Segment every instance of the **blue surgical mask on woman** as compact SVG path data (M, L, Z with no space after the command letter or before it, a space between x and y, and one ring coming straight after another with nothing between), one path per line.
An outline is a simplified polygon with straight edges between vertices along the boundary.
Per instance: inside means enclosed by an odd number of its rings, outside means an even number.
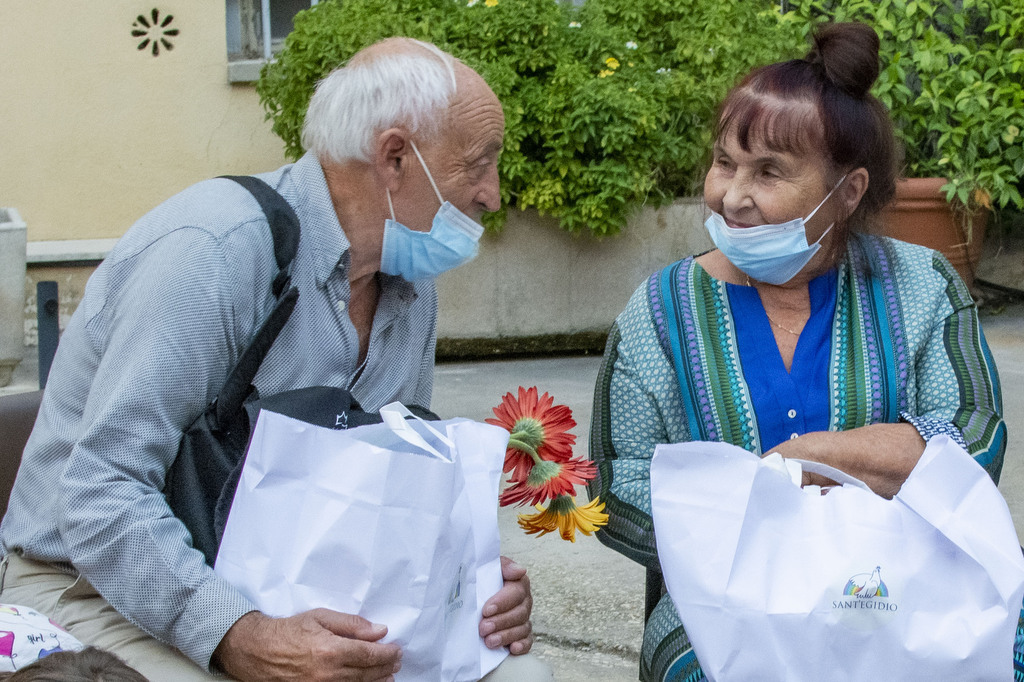
M483 232L483 227L467 216L449 202L444 201L415 143L409 141L441 205L434 217L430 231L426 232L413 230L399 223L395 218L390 192L386 190L391 217L385 223L380 270L385 274L401 276L410 281L433 278L472 259L477 255L479 239Z
M705 224L717 248L738 268L751 278L769 284L780 285L789 281L801 271L820 249L820 242L835 224L830 224L815 243L809 245L806 235L806 224L844 181L845 174L813 211L805 218L797 218L781 224L768 224L745 228L734 228L727 225L723 216L712 211Z

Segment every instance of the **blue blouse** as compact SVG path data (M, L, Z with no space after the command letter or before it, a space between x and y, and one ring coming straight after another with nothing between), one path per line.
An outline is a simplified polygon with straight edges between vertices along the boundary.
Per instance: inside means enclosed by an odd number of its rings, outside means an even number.
M773 329L755 287L727 284L727 290L736 325L737 344L742 366L742 373L748 385L764 454L783 441L811 432L828 430L830 397L828 378L832 327L836 307L837 272L832 270L809 281L810 316L799 337L790 371L786 369L776 344L767 340L774 339Z

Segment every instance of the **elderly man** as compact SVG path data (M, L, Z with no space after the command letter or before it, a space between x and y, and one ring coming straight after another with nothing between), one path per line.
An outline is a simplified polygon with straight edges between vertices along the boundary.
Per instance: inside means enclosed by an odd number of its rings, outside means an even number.
M151 211L127 232L91 279L59 346L42 407L0 531L5 555L0 600L29 605L51 616L84 642L114 651L152 680L206 680L222 673L241 680L388 680L401 666L398 646L381 642L387 625L323 609L285 618L268 618L208 567L160 492L184 430L221 389L226 376L274 303L269 284L277 272L267 220L253 197L231 180L215 179L193 186ZM393 401L429 405L438 306L432 277L473 257L481 213L499 208L497 165L505 125L501 105L479 75L433 46L407 39L392 39L367 48L321 83L309 107L303 139L309 152L295 164L261 176L293 207L301 223L301 238L292 268L292 282L300 291L299 302L253 382L263 396L307 385L346 387L367 411ZM530 585L523 569L503 559L504 587L485 604L479 631L488 647L508 646L512 654L487 680L547 680L551 670L528 652L532 645Z

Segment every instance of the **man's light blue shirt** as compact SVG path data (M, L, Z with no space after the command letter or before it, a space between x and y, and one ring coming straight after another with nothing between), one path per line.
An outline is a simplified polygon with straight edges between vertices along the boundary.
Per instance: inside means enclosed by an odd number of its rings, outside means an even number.
M227 375L274 304L269 284L276 273L272 237L261 209L249 193L231 180L215 179L197 184L163 203L134 224L90 278L82 302L67 325L54 360L39 419L29 441L0 533L4 550L80 573L125 617L205 667L227 629L254 605L212 572L191 544L186 528L171 514L161 491L183 431L219 392ZM302 231L291 279L300 292L297 307L266 358L254 382L262 395L313 385L348 387L365 410L374 411L391 401L430 406L438 302L433 284L380 275L381 291L365 361L360 366L358 335L348 316L349 244L337 218L320 163L308 154L293 165L259 176L280 192L299 216Z

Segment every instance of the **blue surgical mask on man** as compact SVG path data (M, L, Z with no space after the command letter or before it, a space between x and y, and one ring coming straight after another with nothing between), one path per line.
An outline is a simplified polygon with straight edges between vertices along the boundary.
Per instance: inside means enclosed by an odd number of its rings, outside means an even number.
M798 218L779 224L768 224L745 228L734 228L727 225L723 216L713 211L704 223L716 246L728 260L752 279L775 285L785 284L798 274L821 248L819 244L835 223L830 224L815 243L809 245L806 235L806 224L844 181L845 174L806 218Z
M431 229L427 232L413 230L399 223L395 218L390 192L386 189L391 218L385 221L380 270L385 274L401 276L410 281L433 278L472 259L477 255L479 239L483 232L483 227L443 199L415 143L409 141L441 205L434 217Z

